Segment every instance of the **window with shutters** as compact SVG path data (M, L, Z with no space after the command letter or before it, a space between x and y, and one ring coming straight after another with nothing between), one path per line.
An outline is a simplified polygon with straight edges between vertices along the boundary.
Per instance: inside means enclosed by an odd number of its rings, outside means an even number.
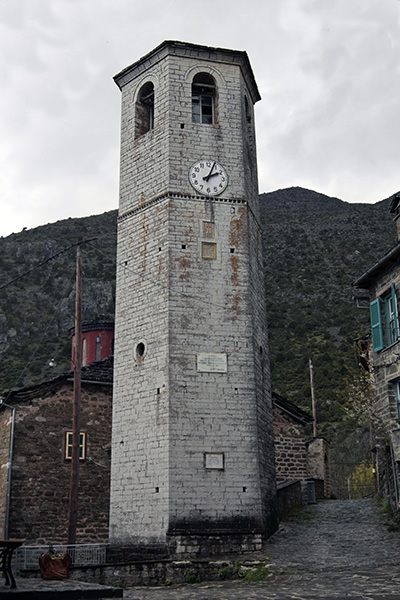
M398 307L396 289L393 283L389 293L376 299L370 303L370 309L372 336L373 351L377 352L394 344L399 338L399 330Z

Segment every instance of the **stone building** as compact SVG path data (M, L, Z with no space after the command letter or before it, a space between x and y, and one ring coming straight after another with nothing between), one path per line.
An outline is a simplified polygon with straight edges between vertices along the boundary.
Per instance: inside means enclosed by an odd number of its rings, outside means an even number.
M0 410L0 507L0 538L9 529L11 537L22 537L32 544L53 542L66 543L66 517L69 480L69 460L66 455L69 450L65 433L69 432L70 410L72 399L72 372L41 384L13 392ZM82 396L82 424L84 459L81 463L81 476L84 481L79 504L78 542L106 541L108 537L108 511L104 510L109 498L109 480L111 437L111 389L113 377L113 360L108 358L83 369ZM312 417L287 400L273 392L273 416L277 481L278 489L294 482L301 484L313 477L318 481L327 478L321 471L321 451L317 449L314 463L317 470L313 469L309 449L313 444L309 439L308 427L312 422ZM8 471L10 460L12 465L12 492L10 496L9 518L6 519ZM302 496L296 499L296 504L308 501L303 488ZM13 439L13 452L10 456L10 443ZM12 431L13 410L14 412L14 431ZM88 511L87 500L93 509ZM101 509L97 506L101 498ZM25 489L30 493L24 494Z
M118 238L116 320L110 523L110 541L117 543L157 543L167 545L171 552L203 552L259 548L262 537L270 534L277 528L277 515L270 382L264 294L261 237L259 226L256 152L253 105L260 97L246 52L167 41L114 77L122 93L121 164Z
M329 444L324 438L310 438L311 426L313 419L310 415L280 395L273 393L273 417L275 449L276 472L279 501L286 509L288 501L284 498L289 494L295 497L289 499L291 507L308 501L308 484L312 480L317 498L329 498L331 494L329 458ZM289 486L295 486L295 491L285 490Z
M400 339L398 302L400 297L400 192L392 196L390 208L397 226L398 243L391 249L353 283L355 287L368 291L370 303L372 353L364 360L367 370L371 364L371 371L375 392L374 423L379 441L377 452L380 491L390 496L397 507L399 506L400 488L399 468L400 464Z
M71 426L72 418L73 374L69 372L41 384L11 392L0 407L0 538L23 538L27 544L66 542L72 435ZM112 384L112 357L82 368L81 417L81 453L79 485L77 537L77 543L107 541L108 534Z
M307 453L307 442L309 435L307 428L313 421L312 417L289 401L276 393L273 393L273 417L275 448L276 476L278 485L290 480L305 480L308 476Z

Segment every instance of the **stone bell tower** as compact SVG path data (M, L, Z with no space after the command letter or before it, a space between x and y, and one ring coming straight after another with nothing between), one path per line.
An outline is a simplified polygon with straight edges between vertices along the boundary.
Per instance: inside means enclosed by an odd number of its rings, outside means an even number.
M246 52L167 41L114 77L122 93L120 197L118 227L117 286L110 523L110 541L115 543L164 544L174 553L203 554L211 552L258 549L262 539L277 528L277 519L270 383L263 277L263 262L258 213L258 194L253 105L260 97Z

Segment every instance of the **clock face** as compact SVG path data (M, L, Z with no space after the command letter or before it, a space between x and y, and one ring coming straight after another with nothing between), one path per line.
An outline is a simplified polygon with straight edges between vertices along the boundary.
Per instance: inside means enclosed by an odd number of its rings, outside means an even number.
M209 196L218 196L225 190L228 184L228 177L224 168L218 163L218 162L208 159L206 160L201 160L192 165L189 170L189 181L193 188L202 195Z

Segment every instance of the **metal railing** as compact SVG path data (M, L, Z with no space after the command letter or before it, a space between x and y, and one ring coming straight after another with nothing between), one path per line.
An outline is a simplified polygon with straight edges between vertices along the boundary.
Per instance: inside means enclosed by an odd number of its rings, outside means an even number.
M95 566L105 564L106 558L106 550L107 544L77 544L72 546L62 545L55 545L54 548L57 554L62 554L68 552L72 558L72 566ZM39 546L22 546L15 551L15 571L18 572L25 569L39 569L39 559L40 555L47 552L49 548L48 544Z

